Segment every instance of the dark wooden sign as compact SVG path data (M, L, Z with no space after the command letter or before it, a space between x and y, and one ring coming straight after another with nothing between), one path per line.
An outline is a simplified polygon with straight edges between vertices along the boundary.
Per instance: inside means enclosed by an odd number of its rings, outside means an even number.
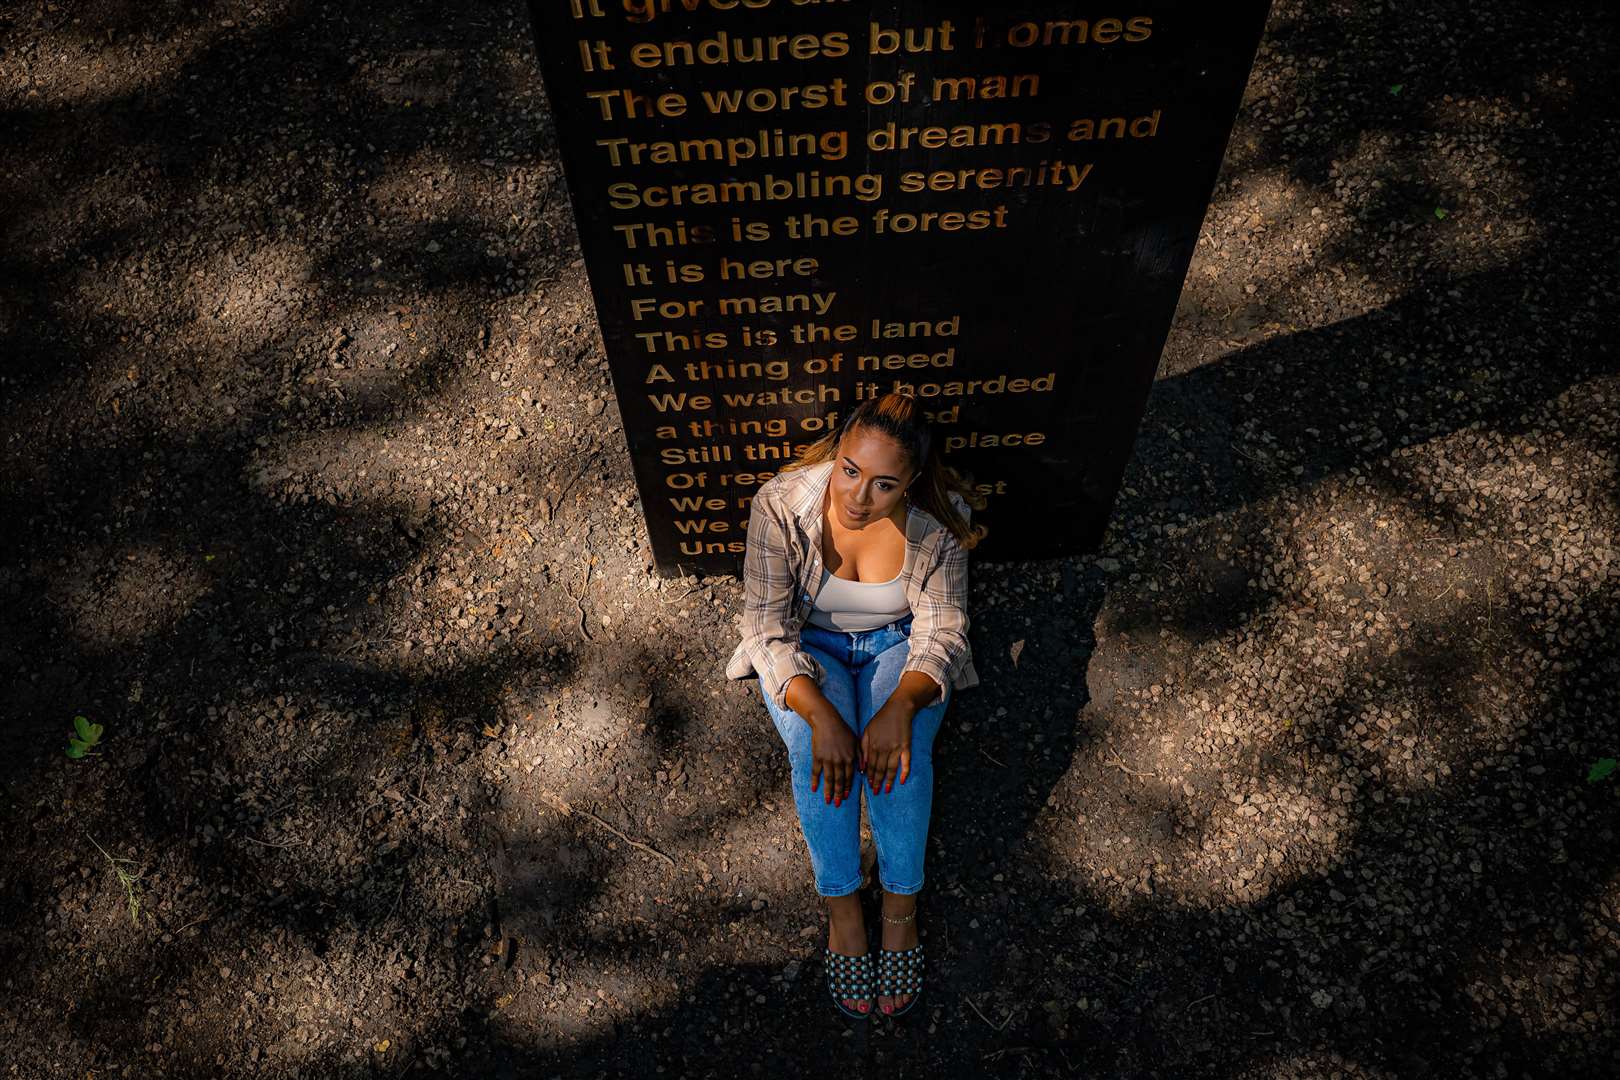
M1043 557L1097 548L1118 490L1269 6L1269 0L1098 5L1058 2L1003 5L841 0L530 0L534 30L620 409L656 557L664 571L737 571L752 494L790 457L867 397L909 387L941 429L949 462L973 476L987 500L985 557Z

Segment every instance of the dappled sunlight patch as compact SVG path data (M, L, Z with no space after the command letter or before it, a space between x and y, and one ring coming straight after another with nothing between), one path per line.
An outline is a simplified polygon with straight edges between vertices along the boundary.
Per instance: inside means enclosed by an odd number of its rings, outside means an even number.
M523 15L391 7L362 17L333 5L197 13L55 1L9 19L1 77L25 143L14 164L13 290L0 315L15 340L9 459L27 556L0 583L21 617L7 656L29 710L15 726L11 998L18 1073L353 1076L743 1071L817 1047L831 1014L816 963L826 931L777 738L752 686L721 679L743 591L735 581L657 576ZM1611 1043L1598 994L1612 993L1620 904L1605 846L1609 789L1581 781L1591 760L1612 754L1617 384L1562 386L1602 360L1607 260L1601 138L1552 64L1579 76L1590 25L1497 12L1436 20L1307 8L1279 5L1212 205L1103 557L992 567L994 542L973 574L983 688L962 699L963 734L942 758L923 923L936 993L918 1016L943 1070L1129 1075L1149 1070L1271 1080L1486 1074L1500 1061L1583 1076ZM60 742L78 702L108 729L102 757L70 763ZM131 926L120 883L80 829L144 873L143 924ZM1135 619L1088 632L1099 603Z
M1298 881L1326 875L1344 856L1354 827L1345 809L1358 795L1358 780L1327 760L1291 759L1274 774L1247 773L1236 760L1217 771L1197 766L1193 742L1236 743L1231 727L1211 718L1208 728L1179 727L1168 712L1148 715L1173 735L1106 738L1083 789L1068 776L1061 784L1058 807L1048 810L1034 835L1041 836L1049 857L1121 907L1166 901L1204 910L1257 901Z
M434 148L424 148L406 155L390 159L385 169L365 184L367 202L394 207L392 225L397 228L415 223L452 223L452 231L463 224L478 225L488 214L488 190L486 184L462 167L447 160L442 152ZM446 252L445 236L423 236L418 257Z
M355 93L391 107L433 107L450 101L461 89L461 70L467 57L459 50L444 48L397 49L383 62L366 61L357 67L350 81Z
M1189 271L1176 327L1182 330L1197 330L1206 344L1213 333L1221 348L1210 355L1248 347L1361 316L1393 300L1393 296L1367 293L1361 276L1347 276L1337 260L1323 255L1348 240L1354 229L1341 211L1312 185L1294 177L1284 168L1255 169L1218 190L1205 221ZM1264 262L1256 266L1249 255L1262 246L1268 255Z
M90 545L72 551L69 566L49 577L45 595L58 614L85 646L97 651L135 644L174 626L212 587L205 553L174 552L152 544L122 545Z
M152 37L131 48L127 35L112 45L110 39L99 42L106 50L99 64L84 63L84 44L79 34L42 34L26 68L17 64L0 65L0 93L25 105L48 103L53 110L89 109L151 93L174 81L188 64L214 46L213 37L198 33Z
M290 242L258 242L239 251L223 250L209 264L195 271L190 282L190 303L197 319L192 328L196 346L227 349L240 353L262 349L285 336L293 324L302 286L312 279L312 260L307 250Z
M1401 135L1380 131L1363 131L1350 152L1336 157L1329 167L1329 179L1349 227L1345 236L1369 255L1395 259L1419 247L1433 264L1452 274L1477 274L1503 269L1525 258L1544 238L1529 207L1534 193L1523 158L1514 158L1507 146L1516 144L1533 121L1522 107L1503 98L1455 100L1449 96L1429 107L1430 121L1421 135Z
M1371 762L1382 789L1392 796L1434 788L1455 768L1465 768L1483 747L1508 737L1525 723L1524 674L1502 671L1491 661L1517 629L1507 595L1512 556L1478 536L1453 542L1415 498L1391 498L1386 490L1335 480L1323 485L1278 541L1279 565L1262 571L1257 583L1273 595L1272 605L1231 643L1237 658L1273 656L1274 676L1260 680L1261 691L1304 739L1329 739L1338 749ZM1297 654L1316 668L1308 680L1291 673L1286 658Z
M595 958L592 966L574 968L557 976L527 977L513 991L496 998L491 1016L491 1028L517 1046L534 1044L537 1024L544 1024L545 1042L564 1049L598 1041L649 1016L675 1012L682 1000L681 986L673 979L649 976L647 970L615 963L605 955Z
M1532 714L1536 676L1500 671L1492 660L1518 631L1504 601L1506 572L1502 555L1483 539L1446 541L1416 501L1391 498L1381 486L1363 487L1352 477L1325 480L1278 520L1255 549L1234 550L1232 567L1263 600L1208 636L1107 609L1099 618L1099 648L1088 677L1094 697L1085 714L1094 743L1058 785L1049 854L1125 906L1168 900L1197 908L1256 902L1294 884L1324 878L1351 853L1363 817L1391 813L1445 788L1488 752L1506 750L1523 736ZM1139 675L1144 652L1161 658Z
M693 850L693 855L715 860L714 870L735 882L730 899L752 907L759 900L761 909L767 905L798 902L805 894L805 877L809 872L809 862L790 792L783 792L782 800L763 799L751 809L730 816L717 825L708 842Z
M334 505L354 505L385 498L400 505L411 505L416 494L430 498L437 486L430 470L439 463L430 440L393 437L381 429L285 433L255 452L247 479L251 486L276 502L297 504L318 501Z
M1441 538L1432 519L1410 502L1389 499L1382 493L1332 479L1323 486L1331 488L1295 515L1279 546L1289 557L1289 565L1280 577L1262 574L1261 586L1282 590L1289 615L1299 614L1308 625L1298 628L1329 637L1323 656L1348 661L1353 654L1390 655L1400 649L1405 632L1410 630L1428 598L1412 594L1412 583L1427 565L1441 563L1457 568L1456 558L1435 544ZM1283 630L1285 639L1296 630Z
M402 940L346 934L314 951L309 942L279 928L235 939L227 949L213 951L171 990L175 1006L164 1054L199 1066L217 1063L212 1056L223 1043L240 1047L249 1062L274 1061L302 1072L343 1060L350 1067L395 1067L417 1054L425 1061L448 1060L453 1043L449 1010L404 1001L401 995L412 988L429 996L450 989L440 972L427 964L422 943L413 937ZM219 1018L243 1001L250 1005L247 1022L222 1033Z
M279 866L245 860L235 872L212 843L190 848L154 844L146 837L140 847L108 841L107 853L140 877L132 884L140 916L132 926L126 893L102 855L89 846L79 872L53 882L72 933L47 930L48 960L57 977L70 976L75 992L62 1011L62 1029L50 1034L59 1047L83 1041L98 1047L116 1039L116 1004L131 993L162 985L163 1009L151 1008L141 1048L157 1058L145 1072L184 1064L196 1069L221 1066L220 1049L244 1055L244 1067L278 1054L294 1068L346 1058L357 1062L376 1052L391 1060L435 1046L448 1050L443 1011L421 1004L460 989L452 949L474 950L482 904L471 890L466 905L445 907L426 916L444 935L422 931L424 915L399 909L382 922L367 917L338 897L323 897L317 911L278 902L272 892L262 907L259 889L283 886ZM245 907L258 913L252 920L230 920L231 912ZM224 922L233 927L226 937L214 932ZM460 934L471 913L472 935Z

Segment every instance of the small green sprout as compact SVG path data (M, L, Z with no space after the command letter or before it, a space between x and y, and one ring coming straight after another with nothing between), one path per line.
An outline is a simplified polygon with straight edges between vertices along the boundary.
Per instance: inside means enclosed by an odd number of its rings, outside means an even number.
M1397 83L1389 86L1389 93L1393 96L1399 96L1404 88L1404 83Z
M77 715L74 719L75 734L69 736L69 745L65 752L68 757L75 759L83 758L89 750L99 743L104 729L101 724L91 723L85 716Z
M1587 778L1587 783L1596 783L1610 776L1620 764L1616 759L1607 757L1600 759L1592 765Z
M1444 207L1436 207L1433 212L1436 219L1444 221L1449 216L1449 212Z

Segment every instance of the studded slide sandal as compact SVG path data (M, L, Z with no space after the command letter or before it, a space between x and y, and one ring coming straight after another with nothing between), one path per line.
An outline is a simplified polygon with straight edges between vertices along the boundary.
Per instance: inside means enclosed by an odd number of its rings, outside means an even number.
M873 981L871 953L853 956L836 953L829 947L823 947L828 979L828 990L837 1009L851 1020L866 1020L871 1010L873 997L872 992ZM868 1007L865 1013L850 1008L843 1003L845 999L855 1000L863 1003Z
M916 1006L923 988L923 947L920 943L909 950L894 950L880 949L878 964L878 996L895 997L904 994L912 995L903 1007L884 1014L892 1018L903 1016Z

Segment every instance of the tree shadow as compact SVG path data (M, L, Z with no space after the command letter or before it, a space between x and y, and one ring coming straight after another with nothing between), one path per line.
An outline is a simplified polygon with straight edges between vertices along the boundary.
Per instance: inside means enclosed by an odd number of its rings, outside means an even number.
M1493 1015L1472 995L1521 941L1505 925L1579 944L1600 889L1614 876L1612 802L1571 787L1581 750L1619 735L1593 688L1614 685L1614 640L1585 628L1536 687L1548 728L1480 749L1469 742L1469 682L1488 666L1541 649L1541 632L1525 615L1480 659L1455 640L1456 625L1416 625L1404 648L1350 670L1308 752L1359 769L1374 762L1351 733L1385 684L1428 684L1432 722L1453 732L1480 767L1388 803L1349 803L1348 839L1329 868L1249 899L1191 904L1169 890L1121 907L1116 892L1053 850L1049 809L1073 803L1077 766L1129 732L1118 719L1152 679L1198 673L1196 646L1239 632L1267 615L1279 593L1189 535L1152 534L1139 566L1175 568L1185 589L1157 609L1125 602L1140 593L1073 559L976 571L974 643L985 688L961 697L939 743L926 1007L900 1034L839 1038L813 963L790 978L779 968L727 960L605 1022L535 1030L444 981L481 966L483 924L510 921L575 982L575 971L658 965L660 943L759 921L791 941L794 911L754 916L730 898L663 925L586 929L585 913L624 865L558 823L514 838L508 868L460 901L411 890L411 861L438 841L409 831L389 839L390 791L406 778L440 780L487 741L481 722L499 711L506 686L529 671L559 683L592 678L573 639L541 635L414 672L336 653L325 630L335 625L386 626L367 615L369 590L450 544L449 524L411 500L327 503L314 490L283 503L250 479L258 439L285 432L282 386L264 387L233 419L202 422L177 435L145 425L101 433L79 420L58 441L6 454L24 466L0 487L8 564L0 589L10 613L0 640L14 677L6 696L3 783L9 835L30 838L6 860L9 967L19 973L13 994L43 983L65 953L35 936L43 908L79 901L49 834L77 825L115 852L166 850L159 881L239 899L246 922L320 956L351 934L393 935L354 950L416 1010L400 1073L435 1046L455 1048L454 1069L473 1075L526 1076L535 1069L685 1075L805 1070L804 1061L982 1073L1239 1076L1329 1050L1355 1067L1450 1072L1483 1047L1511 1072L1572 1071L1614 1052L1612 1032L1581 1042L1547 1018ZM107 354L176 366L153 336L178 328L157 299L131 316L93 302L86 280L127 272L163 247L196 248L190 237L269 244L297 235L292 214L327 218L287 330L206 360L305 375L312 352L303 337L366 314L400 282L440 298L525 288L571 252L537 88L513 93L488 57L527 44L526 27L480 13L404 8L385 17L301 6L273 22L226 27L174 7L99 6L55 29L82 52L124 38L189 46L153 81L117 84L68 103L12 104L4 116L20 160L50 157L58 177L22 169L4 181L12 212L0 264L0 347L15 358L4 387L10 419L52 408L88 383L79 371ZM1327 199L1341 176L1333 163L1379 134L1415 141L1443 96L1510 100L1529 93L1535 124L1511 129L1495 148L1527 194L1515 209L1536 229L1506 264L1472 266L1443 224L1417 226L1452 189L1441 154L1370 162L1350 215L1368 227L1335 234L1318 261L1361 270L1396 295L1379 309L1274 337L1159 382L1120 513L1176 515L1189 528L1225 526L1261 563L1288 543L1280 503L1355 474L1375 496L1413 509L1461 538L1477 525L1457 507L1405 490L1386 465L1395 448L1483 428L1534 437L1559 394L1614 367L1592 342L1616 268L1600 224L1614 216L1591 177L1606 174L1614 133L1590 118L1612 114L1614 90L1604 79L1555 89L1569 55L1612 55L1612 14L1549 26L1543 12L1428 4L1421 12L1284 12L1261 62L1274 74L1233 140L1228 178L1244 183L1275 170ZM236 945L228 918L186 928L195 911L160 912L168 953L106 936L72 1019L38 1029L96 1066L138 1059L154 993L202 978ZM142 742L138 809L95 792L69 816L38 798L55 743L41 742L38 717L84 708L119 718L108 748ZM81 574L92 583L115 580L103 561L130 546L172 556L171 582L148 582L149 596L192 582L187 611L117 640L95 641L51 597ZM483 315L456 319L457 347L442 342L396 381L333 404L323 429L360 430L428 407ZM519 243L481 236L479 217L455 198L434 201L427 174L447 169L492 184L517 162L540 211ZM1079 766L1078 780L1118 799L1117 821L1165 816L1197 842L1209 818L1101 763ZM274 829L381 830L340 878L298 867ZM679 695L655 696L649 742L655 756L692 744L696 712ZM1478 859L1464 893L1410 844L1452 826L1441 855ZM1310 1002L1307 971L1356 970L1362 1000ZM306 1075L377 1075L372 1057L324 1049L299 1062ZM1539 752L1533 806L1515 811L1505 783L1517 753ZM150 187L122 204L100 187L110 161L135 161ZM170 1051L167 1065L200 1075L252 1071L217 1062L214 1043ZM248 791L232 778L257 767L250 746L272 738L288 742L285 760ZM367 197L385 183L415 190L415 218L390 221ZM726 828L741 812L716 804L670 834L679 841ZM1592 826L1578 835L1518 814L1576 803ZM1089 672L1099 616L1111 648L1151 653ZM1302 779L1287 772L1291 755L1257 749L1246 776ZM768 730L727 733L753 760L777 761ZM1587 626L1613 624L1619 595L1593 588ZM1392 958L1443 956L1445 976L1414 978ZM263 1039L281 1038L296 1022L260 999ZM311 150L340 153L365 171L330 179ZM1270 434L1266 457L1246 456L1252 420ZM285 176L272 200L252 186L255 175ZM186 272L206 274L207 258L173 255ZM1313 122L1288 127L1299 103L1315 103ZM782 775L755 769L756 797ZM1435 25L1451 35L1436 63Z

